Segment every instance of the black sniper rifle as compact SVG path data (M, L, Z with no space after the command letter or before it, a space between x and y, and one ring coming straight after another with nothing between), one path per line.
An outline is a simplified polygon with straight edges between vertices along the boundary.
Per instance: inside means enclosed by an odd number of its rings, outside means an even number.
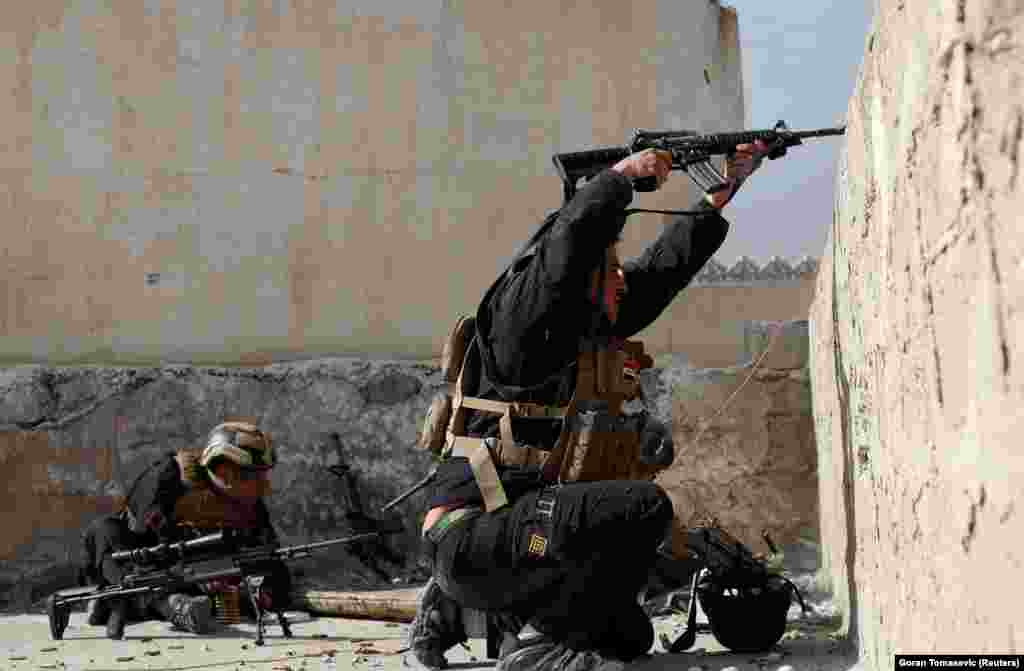
M246 583L250 600L257 616L257 645L263 645L264 611L259 600L265 578L273 578L280 572L281 562L311 556L312 551L330 546L356 543L378 537L380 533L366 533L301 545L281 547L274 545L241 547L229 529L189 540L112 553L109 559L132 564L132 568L119 585L100 588L92 586L59 590L47 599L46 605L52 639L60 641L68 624L72 605L76 603L146 594L158 595L172 593L186 586L223 578L239 577ZM231 561L232 567L203 571L196 570L195 564L226 559ZM284 636L291 637L290 628L283 612L278 609L275 613ZM275 602L279 603L283 600L276 597Z

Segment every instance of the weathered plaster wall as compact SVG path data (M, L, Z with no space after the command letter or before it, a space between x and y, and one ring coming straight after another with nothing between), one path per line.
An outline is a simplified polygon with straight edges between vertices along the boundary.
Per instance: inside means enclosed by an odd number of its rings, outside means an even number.
M569 0L504 3L311 0L303 3L187 0L104 3L40 0L6 6L0 42L0 79L10 93L0 99L0 219L5 227L0 269L0 361L150 363L158 361L244 363L343 353L429 358L457 315L472 309L509 254L560 200L561 189L551 164L551 154L598 144L621 144L634 127L737 128L745 120L736 13L716 3L661 0L636 4L600 0L581 7ZM679 175L668 188L641 201L655 207L689 202L688 180ZM663 223L656 215L629 226L627 244L652 239Z
M671 422L676 449L676 460L657 480L672 497L679 529L707 514L715 515L728 530L756 551L767 551L760 534L766 529L778 545L790 545L802 541L818 541L818 481L808 363L808 322L804 321L746 323L746 355L742 363L725 368L693 368L681 361L667 363L661 370L651 373L661 394L653 394L663 418ZM681 536L676 538L678 552L685 554Z
M835 219L818 277L812 316L812 373L819 464L824 560L867 668L888 668L895 652L1022 652L1024 645L1019 605L1024 595L1024 449L1024 373L1020 363L1024 342L1024 256L1020 223L1024 200L1021 163L1024 146L1024 5L995 0L916 2L883 0L878 5L859 80L850 103L846 150L840 165Z

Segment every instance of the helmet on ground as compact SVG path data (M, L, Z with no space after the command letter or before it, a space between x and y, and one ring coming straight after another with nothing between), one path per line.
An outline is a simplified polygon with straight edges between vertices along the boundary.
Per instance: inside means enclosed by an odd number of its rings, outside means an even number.
M769 576L762 582L725 586L710 576L706 576L697 587L697 594L702 608L707 616L714 636L724 646L735 652L761 652L769 649L781 639L785 631L793 592L791 582L778 576Z

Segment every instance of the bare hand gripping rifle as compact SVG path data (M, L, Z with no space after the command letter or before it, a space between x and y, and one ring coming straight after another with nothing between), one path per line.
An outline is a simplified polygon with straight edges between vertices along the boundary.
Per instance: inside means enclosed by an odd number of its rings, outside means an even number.
M553 160L564 187L564 198L567 203L575 193L579 179L589 179L632 154L650 148L667 151L672 155L672 169L684 171L702 190L707 191L711 186L725 182L724 178L710 162L711 157L718 155L727 156L735 152L737 146L762 141L769 147L768 159L776 159L784 156L789 147L803 144L803 140L845 134L845 126L804 131L791 131L781 119L773 129L704 134L688 130L635 130L626 146L597 148L578 152L555 154ZM634 190L642 192L654 191L657 186L654 176L634 180Z
M109 558L119 562L129 563L133 566L119 585L104 587L89 586L59 590L46 600L51 635L54 640L61 640L69 621L72 604L137 595L162 595L172 593L190 585L202 584L212 580L239 577L247 584L249 598L257 617L257 645L263 645L264 613L260 597L266 580L279 576L282 562L311 556L313 551L330 546L351 544L379 537L379 533L366 533L301 545L281 547L275 545L241 546L229 529L189 540L112 553ZM230 567L202 571L195 565L216 560L230 560ZM285 637L291 637L291 630L283 612L278 606L274 613Z

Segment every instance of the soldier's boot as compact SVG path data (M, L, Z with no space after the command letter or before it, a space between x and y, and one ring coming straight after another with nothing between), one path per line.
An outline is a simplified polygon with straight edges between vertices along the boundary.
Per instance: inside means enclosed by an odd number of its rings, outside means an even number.
M154 604L154 608L175 628L197 634L204 634L211 633L214 629L214 620L210 598L206 596L191 596L184 594L176 593L159 600Z
M452 647L468 640L462 621L462 611L460 606L443 592L435 579L431 577L420 593L416 614L410 632L409 646L419 664L433 671L447 668L447 662L444 653Z
M627 663L592 650L576 651L569 648L563 643L556 642L549 637L541 635L520 643L517 649L501 658L495 666L495 671L625 671Z
M501 612L489 613L488 640L488 657L502 659L520 647L522 637L529 637L538 633L537 630L520 617L514 614Z
M101 626L106 624L110 615L110 610L109 605L106 600L98 599L88 603L87 624L91 626Z
M106 621L106 633L108 638L114 640L119 640L123 638L125 626L127 622L129 614L129 601L125 598L110 599L108 619Z

